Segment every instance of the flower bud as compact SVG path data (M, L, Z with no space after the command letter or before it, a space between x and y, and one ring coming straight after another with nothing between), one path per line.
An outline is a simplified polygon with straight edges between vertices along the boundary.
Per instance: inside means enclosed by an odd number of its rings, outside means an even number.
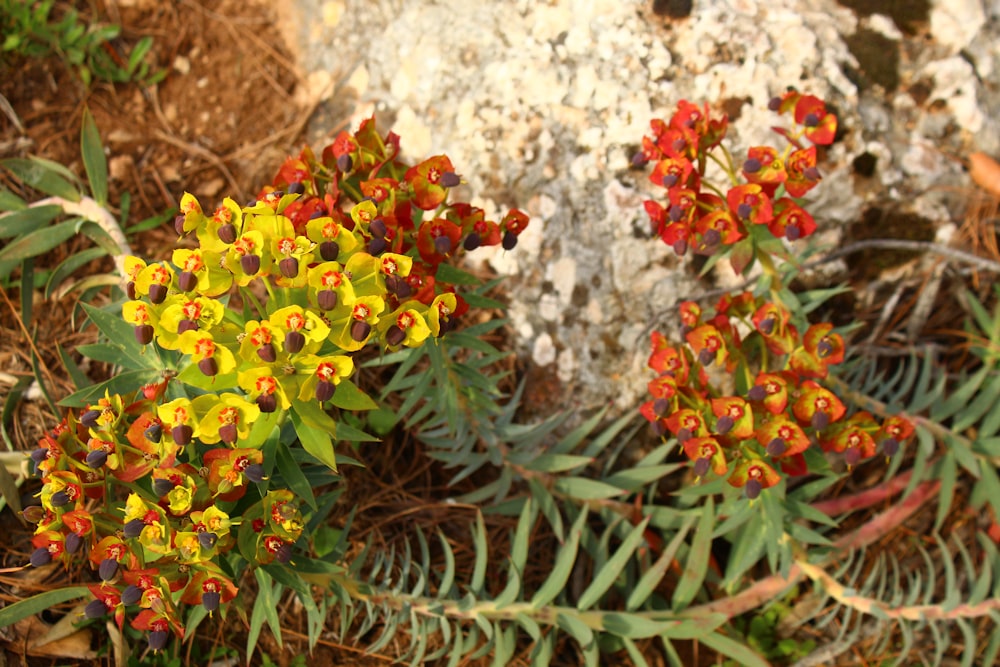
M329 400L333 397L335 390L335 385L330 382L321 380L317 384L315 392L316 399L320 402L323 403Z
M369 231L372 236L378 238L384 238L386 234L387 230L384 220L381 218L377 218L369 223Z
M662 177L661 182L663 187L670 188L677 184L678 178L676 174L668 173Z
M182 291L187 292L194 290L197 286L198 280L194 273L187 271L182 271L178 276L178 286Z
M388 345L393 346L398 345L404 341L406 337L406 333L401 328L394 324L386 331L386 341Z
M157 497L161 498L165 496L175 487L174 483L167 479L159 478L155 478L152 482L152 488Z
M108 458L108 453L102 449L98 449L89 452L85 459L86 464L91 468L98 469L104 466Z
M746 482L745 489L746 497L751 500L756 499L759 495L762 489L761 481L755 479L751 479Z
M694 473L696 477L702 477L709 471L710 465L710 459L705 457L700 457L695 461L694 468Z
M370 240L367 246L368 253L374 256L377 256L383 253L388 247L387 241L383 238L377 238L377 237Z
M185 234L184 227L185 218L186 216L182 214L175 215L173 222L174 228L177 234L182 236Z
M305 188L304 183L296 181L289 184L287 190L288 194L301 194L305 192Z
M199 327L197 321L192 320L188 319L181 319L178 324L178 334L181 334L187 331L192 330L197 330Z
M338 244L333 241L325 241L320 244L319 248L321 257L325 261L335 261L339 255L340 249Z
M122 533L125 539L131 539L139 537L146 525L144 521L140 518L131 520L124 524Z
M202 373L207 376L212 377L218 374L218 365L216 361L213 357L206 357L198 362L197 366Z
M677 222L684 217L684 210L680 205L672 204L668 210L668 217L671 222Z
M219 428L219 436L222 441L228 444L233 444L237 441L238 435L238 427L234 424L225 424Z
M705 244L710 247L717 246L721 241L721 235L718 230L710 228L705 231L703 235L703 239Z
M284 340L284 346L286 351L291 354L299 352L303 347L305 343L305 337L300 331L290 331L286 333Z
M777 457L782 455L787 450L787 446L784 440L780 437L776 437L769 442L766 448L767 453L771 456Z
M721 435L724 435L730 431L734 425L734 419L728 415L724 415L719 417L716 423L716 432Z
M317 296L317 303L320 309L326 311L331 310L336 307L338 300L338 296L336 292L328 289L318 291Z
M773 332L775 323L775 318L771 317L768 317L761 320L757 327L760 332L766 335L770 335Z
M672 246L675 253L679 256L683 256L686 252L688 246L687 241L683 239L679 239Z
M104 558L101 562L98 569L98 573L101 580L106 582L112 580L118 574L119 564L116 560L110 558Z
M812 166L806 168L803 172L804 177L811 181L816 181L820 180L821 176L819 171L816 167Z
M147 345L153 340L154 334L154 330L153 325L145 324L135 326L134 331L136 341L141 345Z
M298 276L299 268L299 262L297 258L293 257L286 257L279 262L279 268L283 276L290 279L294 279Z
M741 203L737 208L737 213L740 219L749 219L753 212L753 209L751 205L746 203Z
M30 557L30 564L35 567L40 567L51 562L52 558L51 554L46 547L40 547L33 551Z
M801 229L796 225L788 225L785 229L785 235L788 240L791 241L797 240L801 235Z
M202 603L204 607L210 614L219 608L221 598L221 594L216 591L202 593Z
M386 290L403 300L412 294L412 289L407 281L402 277L394 275L389 275L385 277Z
M207 531L203 532L199 532L197 537L199 544L203 549L208 550L212 549L218 541L218 535L212 532Z
M756 385L750 389L747 394L747 399L750 401L757 402L765 400L767 397L767 392L764 386L760 385Z
M121 594L121 602L126 605L131 605L136 604L142 599L143 590L137 586L130 584L125 588Z
M190 425L182 424L171 428L171 435L175 443L181 446L184 446L190 443L193 435L193 429Z
M662 420L658 420L652 423L652 427L654 434L658 437L665 435L667 431L667 427Z
M653 404L653 410L656 415L660 416L664 416L670 407L670 402L667 398L656 398Z
M352 339L357 342L364 342L368 337L372 328L370 324L362 320L357 320L352 323L350 330L350 334Z
M97 421L102 413L100 410L95 410L91 409L84 412L80 415L80 423L87 427L89 429L96 429L98 425ZM35 450L44 452L48 450Z
M165 649L169 636L167 631L163 630L156 630L149 633L148 644L149 649L155 652Z
M107 614L108 610L107 607L103 601L99 599L93 599L85 606L84 615L89 619L93 619L100 618Z
M65 536L64 545L66 553L74 554L79 551L83 543L83 539L79 534L71 532Z
M780 108L782 103L781 97L775 96L770 99L768 103L768 109L776 113Z
M702 349L698 356L698 361L704 366L709 366L714 363L716 357L716 353L706 348Z
M640 168L644 166L648 163L648 159L645 154L641 151L634 153L631 159L631 166L634 168Z
M260 271L261 260L259 256L252 254L248 254L241 257L240 262L241 268L246 275L255 275Z
M49 502L51 506L56 507L62 507L66 505L70 502L70 498L68 494L64 491L59 491L51 495Z
M150 285L148 293L149 298L152 303L157 305L162 303L165 299L167 295L167 286L156 283Z
M257 348L256 353L260 359L268 363L273 363L276 359L276 351L272 343L266 343Z
M894 438L889 438L882 442L882 449L886 457L892 457L898 452L900 445L899 441Z
M686 428L680 428L676 436L679 443L683 443L690 439L692 436L690 429Z
M262 413L272 413L276 411L277 406L276 397L272 394L260 394L255 401L258 407Z
M442 187L451 188L458 186L462 181L459 176L453 172L444 172L441 176L439 183Z
M820 118L814 113L810 112L805 117L803 120L803 124L807 127L816 127L819 123Z
M260 483L267 479L263 466L259 464L249 464L243 471L244 476L254 483Z
M144 437L151 442L158 443L162 437L162 425L157 422L153 422L144 431Z
M513 249L517 244L517 237L512 231L508 231L503 235L501 244L504 249L509 251Z
M477 232L473 231L466 237L463 243L463 246L466 251L472 251L478 248L481 244L481 237Z
M275 553L275 560L280 563L284 564L290 561L292 554L291 545L286 543L279 547Z
M810 421L810 425L817 430L823 430L829 425L829 416L827 413L820 411L816 411L813 415Z
M24 508L21 512L22 517L28 522L36 524L40 523L46 517L46 510L39 505L32 505Z
M859 448L851 446L847 448L844 452L845 461L848 467L853 467L861 460L861 452Z
M235 242L237 235L235 226L231 223L227 223L220 226L217 232L218 238L224 243L228 245Z
M762 168L762 164L759 159L755 158L749 158L744 162L743 167L743 171L746 173L756 173Z
M337 158L336 163L337 169L343 172L347 172L351 171L353 164L353 160L349 154L343 154Z
M126 285L126 294L129 300L136 300L137 296L135 282L133 281L128 281Z

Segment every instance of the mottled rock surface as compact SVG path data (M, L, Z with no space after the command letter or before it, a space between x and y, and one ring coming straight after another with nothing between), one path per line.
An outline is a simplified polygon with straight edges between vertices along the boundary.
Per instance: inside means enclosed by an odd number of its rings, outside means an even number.
M737 159L752 144L767 141L775 118L765 107L769 98L790 86L824 97L839 114L843 132L820 166L826 180L810 194L814 216L831 229L859 220L868 206L905 207L941 225L960 218L967 180L958 157L972 150L1000 153L1000 5L992 0L881 1L877 0L656 0L542 0L437 2L426 0L298 0L292 20L301 63L332 118L350 108L353 124L374 112L382 129L395 129L411 159L447 152L483 208L496 215L512 205L527 209L534 219L515 252L479 255L510 278L515 299L510 310L521 353L558 374L564 396L586 405L612 400L622 407L634 405L646 390L647 331L654 320L672 331L672 306L677 300L705 289L687 264L650 236L641 201L650 195L645 172L629 170L629 159L652 118L668 116L677 100L705 101L731 115L730 141ZM313 129L319 134L332 129L319 115Z

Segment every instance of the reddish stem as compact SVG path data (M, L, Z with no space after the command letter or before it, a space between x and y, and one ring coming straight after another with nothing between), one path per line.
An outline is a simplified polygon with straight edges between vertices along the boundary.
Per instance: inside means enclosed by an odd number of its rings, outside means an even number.
M904 490L911 478L913 473L909 470L883 483L855 494L837 497L813 503L812 507L830 516L835 516L858 510L865 509L889 499Z

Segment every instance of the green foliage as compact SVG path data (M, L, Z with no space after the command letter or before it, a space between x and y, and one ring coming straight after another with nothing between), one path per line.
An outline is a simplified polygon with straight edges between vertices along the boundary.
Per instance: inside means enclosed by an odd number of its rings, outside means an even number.
M0 0L0 35L4 36L0 48L0 60L15 55L36 58L46 58L56 54L88 87L93 79L118 83L133 81L144 86L153 85L164 78L165 70L151 70L146 57L153 44L152 38L147 36L137 41L126 60L119 59L111 43L120 36L120 27L113 25L85 24L75 9L68 8L59 15L54 10L55 0L28 1L24 0Z

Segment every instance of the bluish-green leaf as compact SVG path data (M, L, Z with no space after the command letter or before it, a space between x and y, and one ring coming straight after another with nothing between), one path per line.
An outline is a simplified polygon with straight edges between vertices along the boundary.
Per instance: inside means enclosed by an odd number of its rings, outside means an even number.
M75 586L71 587L59 588L41 593L9 605L0 609L0 628L9 627L17 622L30 616L48 610L56 605L90 595L89 589L84 586Z
M108 174L107 165L100 136L89 108L84 107L83 120L81 130L81 149L84 166L94 200L103 207L107 204L108 188Z
M563 591L571 573L576 560L579 544L588 513L585 507L570 529L568 538L563 546L558 550L555 561L547 579L532 598L531 605L538 608L546 605Z
M45 205L16 211L0 218L0 238L7 238L36 231L45 227L62 213L62 207L57 205Z
M685 562L685 566L672 599L672 610L679 611L685 609L693 600L701 588L706 575L711 554L710 550L712 541L712 528L715 521L714 501L710 496L705 503L698 524L694 539Z
M80 193L73 184L74 179L71 172L57 163L43 159L34 157L32 158L12 158L0 161L0 166L7 169L26 184L44 193L74 202L80 202Z
M600 599L615 582L637 548L645 541L644 532L649 522L649 517L647 517L634 527L616 551L592 578L590 585L582 592L577 604L577 608L582 611L587 609L597 603Z
M584 500L592 500L613 498L625 494L624 490L604 482L587 478L572 477L557 479L554 485L554 490L567 496Z
M300 411L301 405L297 404L293 408L291 415L297 436L304 449L318 461L326 465L335 472L337 471L336 457L332 440L332 435L329 430L316 427L305 419ZM307 402L301 402L304 406Z

